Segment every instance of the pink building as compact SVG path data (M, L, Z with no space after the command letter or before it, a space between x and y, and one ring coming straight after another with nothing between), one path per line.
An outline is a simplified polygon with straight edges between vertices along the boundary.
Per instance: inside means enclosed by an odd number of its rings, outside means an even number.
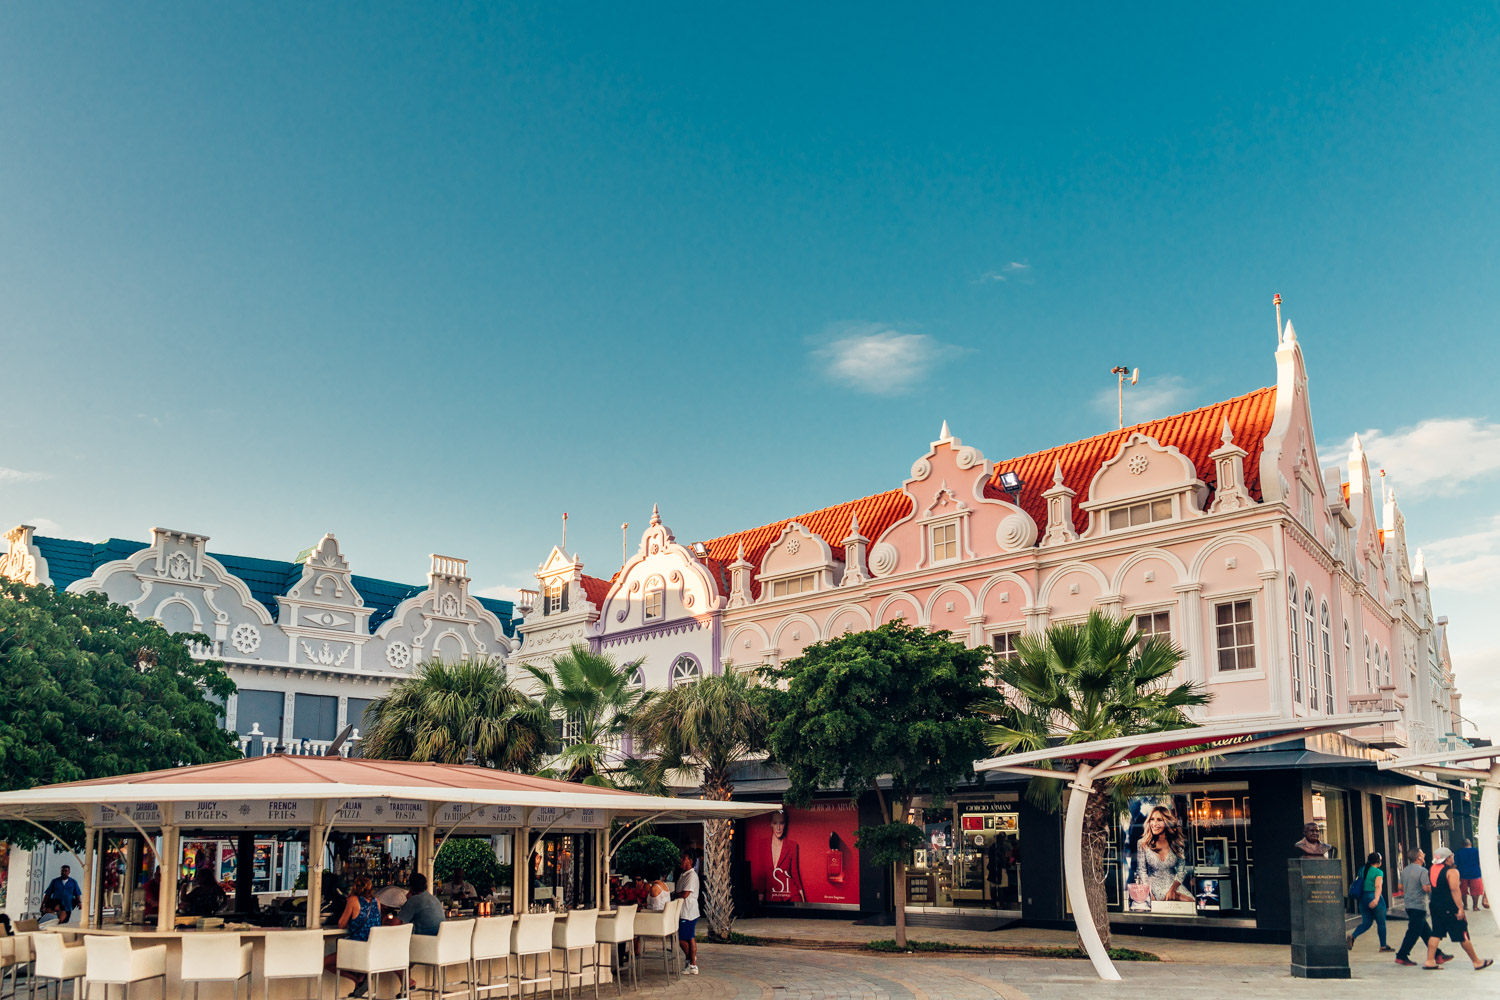
M1192 828L1193 875L1229 897L1175 914L1218 917L1275 932L1285 924L1285 878L1278 864L1254 873L1252 842L1270 836L1273 859L1298 838L1303 818L1314 818L1347 856L1413 845L1426 800L1442 794L1376 773L1370 762L1395 749L1426 750L1463 742L1458 697L1444 640L1445 620L1434 615L1420 553L1410 558L1397 499L1373 492L1370 466L1357 444L1342 466L1319 467L1306 369L1290 322L1275 353L1276 384L1200 409L996 463L943 428L892 490L703 541L682 545L655 512L636 553L609 581L584 575L582 561L556 548L537 571L541 596L518 630L524 640L510 660L541 664L577 641L642 663L642 683L654 688L689 682L705 673L785 661L816 642L900 618L1007 652L1018 634L1084 618L1094 608L1133 617L1142 631L1168 634L1187 654L1181 670L1213 695L1204 717L1255 721L1395 708L1402 720L1308 743L1301 756L1240 754L1172 792L1181 823ZM1029 858L1048 855L1027 833L1052 819L1029 814L1014 791L965 794L936 819L928 885L900 887L917 906L1023 910L1019 851L994 847L1018 829ZM1055 900L1032 901L1038 921L1062 914L1059 886ZM1120 908L1148 912L1129 905L1125 864L1111 892ZM961 833L978 822L981 851ZM1251 791L1274 773L1276 793Z

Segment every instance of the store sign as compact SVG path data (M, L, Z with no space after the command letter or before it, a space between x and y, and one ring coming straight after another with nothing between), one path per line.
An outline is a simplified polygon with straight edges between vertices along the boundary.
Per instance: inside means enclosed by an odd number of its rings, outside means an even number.
M334 827L392 827L411 828L428 825L428 803L423 801L378 798L347 800L335 815Z
M195 800L173 804L173 811L176 824L187 827L235 827L247 829L273 827L309 826L314 819L311 800L276 800L254 801L224 800Z
M477 805L465 803L448 803L438 810L435 821L436 825L444 830L457 826L462 829L481 829L497 827L516 828L525 825L525 807L503 805Z
M118 829L116 828L133 829L132 819L134 824L150 830L162 826L162 815L158 803L128 803L117 808L103 805L94 805L93 810L93 825L101 828Z
M1430 831L1452 830L1452 823L1451 802L1446 800L1435 800L1428 803L1427 828Z
M813 908L851 909L859 906L859 857L854 845L858 826L858 812L852 800L815 801L805 808L785 807L781 812L753 817L746 821L746 856L750 864L752 883L763 902Z
M558 829L602 829L608 825L606 813L602 810L594 809L579 809L569 810L556 807L533 807L530 812L529 826L536 830L549 828Z

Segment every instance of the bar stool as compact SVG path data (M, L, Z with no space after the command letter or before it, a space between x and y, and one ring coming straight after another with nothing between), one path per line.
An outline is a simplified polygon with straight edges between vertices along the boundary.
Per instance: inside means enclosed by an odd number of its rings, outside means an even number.
M282 931L266 934L264 946L264 972L265 1000L270 1000L270 984L273 979L305 979L311 982L306 995L309 1000L321 1000L325 956L324 952L325 936L319 929L296 931Z
M15 997L18 992L19 975L22 968L31 966L32 956L29 934L0 936L0 999L6 996ZM5 990L5 979L10 978L10 989L8 995Z
M378 975L382 973L396 973L400 975L400 988L393 999L400 998L410 1000L410 964L412 925L405 925L372 927L367 941L338 940L336 969L362 973L371 978L370 999L375 1000L378 992Z
M564 951L565 972L564 981L566 996L571 997L573 976L571 956L574 951L579 952L579 970L577 974L581 991L584 968L594 969L594 993L598 997L598 958L596 932L599 909L571 909L562 925L554 925L552 935L553 946ZM583 960L585 952L592 952L594 959L587 966Z
M610 967L617 986L617 995L623 995L622 970L620 962L620 945L632 944L635 937L634 924L638 906L634 904L620 905L614 912L600 916L597 924L596 935L599 945L609 945L611 956ZM634 985L638 988L637 964L632 953L630 964Z
M74 980L74 997L79 997L78 981L83 978L87 970L87 958L85 948L77 946L68 947L60 934L38 932L26 935L30 942L34 964L30 978L33 996L37 981L48 980L57 983L57 998L61 1000L63 980ZM43 994L45 998L48 989L48 984L43 982Z
M669 900L663 911L637 911L634 924L635 935L649 940L654 940L663 945L663 957L664 971L670 972L675 963L676 947L674 942L683 900Z
M250 993L252 946L249 941L243 941L238 933L186 934L181 941L180 998L185 996L186 986L191 982L194 986L194 999L198 998L200 984L207 982L231 982L235 1000L239 1000L239 985L241 979L245 980L247 999Z
M97 985L104 986L104 1000L108 1000L109 986L122 985L125 999L129 1000L131 985L155 979L161 979L163 998L166 978L166 944L158 944L135 949L129 935L89 935L85 937L86 969L84 988L86 1000L94 1000L93 988Z
M512 951L518 962L517 981L517 992L521 995L524 985L533 984L533 997L538 991L535 986L545 981L549 987L549 997L556 995L552 977L553 969L552 957L553 937L556 915L552 913L522 914L517 920L513 930ZM533 978L525 980L523 970L524 960L527 956L533 958ZM548 976L544 979L540 977L540 958L543 954L548 958Z
M509 961L511 950L512 929L515 919L513 915L480 918L475 920L472 942L472 973L475 995L480 996L503 989L508 995L511 991L510 982ZM493 962L496 958L503 962L503 983L495 984L493 977ZM479 962L486 962L484 982L479 981Z
M438 1000L445 1000L451 996L473 995L473 978L471 964L475 919L447 921L439 923L437 935L414 935L411 940L411 964L431 967L433 984L420 990ZM461 964L465 970L465 978L461 981L465 989L459 992L447 992L447 968Z

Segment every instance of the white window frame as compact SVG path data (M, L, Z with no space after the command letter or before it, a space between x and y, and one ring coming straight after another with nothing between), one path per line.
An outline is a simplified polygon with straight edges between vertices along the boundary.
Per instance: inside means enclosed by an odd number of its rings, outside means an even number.
M665 586L646 591L643 600L643 616L645 621L662 620L665 616Z
M544 589L543 595L544 603L544 615L559 614L562 609L564 583L559 578L548 583Z
M1018 658L1019 653L1015 645L1016 640L1020 638L1024 631L1022 628L1013 630L1001 631L991 634L989 644L997 659L1009 661Z
M1302 604L1307 675L1307 703L1310 710L1315 711L1321 710L1321 694L1318 681L1319 675L1317 640L1316 599L1309 584L1304 588Z
M1253 680L1264 676L1258 649L1257 615L1255 609L1256 591L1237 594L1229 594L1208 598L1212 610L1214 675L1216 681ZM1241 624L1250 624L1250 642L1247 646L1236 641L1230 648L1236 650L1236 661L1240 660L1238 650L1248 649L1252 666L1224 669L1219 653L1226 648L1220 644L1220 628L1225 627L1219 622L1218 613L1220 608L1226 606L1232 607L1242 603L1248 607L1250 618L1248 623L1236 621L1232 610L1230 626L1232 634Z
M1315 521L1314 506L1315 502L1314 491L1304 482L1299 482L1300 518L1302 524L1311 534L1315 529Z
M1295 574L1289 571L1287 577L1289 648L1289 659L1294 703L1300 705L1304 703L1303 692L1301 637L1300 623L1301 619L1301 594Z
M803 573L762 581L762 595L764 599L775 600L798 596L802 594L811 593L818 589L818 579L821 574L817 571ZM797 584L797 589L791 589L793 584Z
M1364 638L1364 661L1366 672L1367 688L1372 692L1375 688L1373 677L1371 670L1371 641L1369 635L1365 633Z
M928 533L929 565L933 565L958 561L962 556L962 531L957 517L928 524ZM952 537L940 543L937 537L940 531L951 531ZM937 549L940 544L946 548L951 546L951 555L939 556Z
M1147 639L1156 636L1164 636L1169 642L1174 641L1172 629L1172 606L1140 609L1131 612L1133 626L1137 632ZM1156 631L1154 619L1158 616L1165 616L1167 620L1167 628L1163 631ZM1141 628L1141 618L1152 618L1152 629L1148 631Z
M686 654L682 654L675 658L672 664L670 687L675 687L696 682L702 678L701 666L696 659ZM685 664L692 669L684 669Z
M1129 503L1113 505L1102 510L1102 523L1106 533L1115 534L1139 530L1178 519L1178 497L1174 495L1165 497L1155 497L1137 500ZM1112 515L1118 512L1125 512L1127 522L1131 517L1130 512L1138 508L1144 508L1147 513L1147 520L1139 523L1128 524L1116 527L1112 523ZM1166 513L1160 517L1156 512L1159 504L1166 504Z
M1321 636L1325 693L1324 710L1326 714L1335 714L1334 674L1332 645L1331 616L1328 602L1323 600L1320 607Z

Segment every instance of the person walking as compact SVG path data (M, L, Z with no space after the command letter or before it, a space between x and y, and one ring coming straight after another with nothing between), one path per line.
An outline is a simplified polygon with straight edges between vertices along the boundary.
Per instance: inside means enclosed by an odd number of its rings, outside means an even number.
M1377 928L1378 937L1380 944L1379 951L1385 953L1395 951L1387 944L1386 913L1386 904L1384 896L1384 885L1383 856L1378 852L1371 852L1360 875L1359 913L1361 920L1360 926L1346 937L1347 947L1352 950L1355 940L1374 924Z
M44 903L49 899L55 903L60 923L68 923L73 910L77 909L81 900L81 887L70 875L70 866L63 865L58 876L50 882L43 896Z
M1428 897L1431 891L1431 886L1423 852L1420 848L1409 848L1406 853L1407 865L1401 870L1400 875L1407 924L1407 928L1395 958L1395 963L1404 966L1414 966L1418 964L1410 959L1410 951L1417 942L1426 942L1432 935L1428 920Z
M1471 960L1476 971L1491 967L1494 963L1493 959L1479 959L1469 937L1460 877L1452 851L1446 848L1438 848L1434 853L1434 860L1443 864L1438 879L1432 888L1430 907L1431 938L1429 938L1427 959L1423 968L1429 970L1437 970L1443 967L1436 958L1440 943L1445 936L1460 945Z
M678 876L672 897L684 900L679 917L678 937L686 962L683 974L698 975L699 971L696 961L696 924L700 915L699 898L699 876L695 869L693 855L688 851L683 851L680 858Z
M1463 839L1461 847L1454 851L1454 858L1461 882L1461 889L1470 910L1488 909L1489 905L1484 888L1479 852L1470 839Z

